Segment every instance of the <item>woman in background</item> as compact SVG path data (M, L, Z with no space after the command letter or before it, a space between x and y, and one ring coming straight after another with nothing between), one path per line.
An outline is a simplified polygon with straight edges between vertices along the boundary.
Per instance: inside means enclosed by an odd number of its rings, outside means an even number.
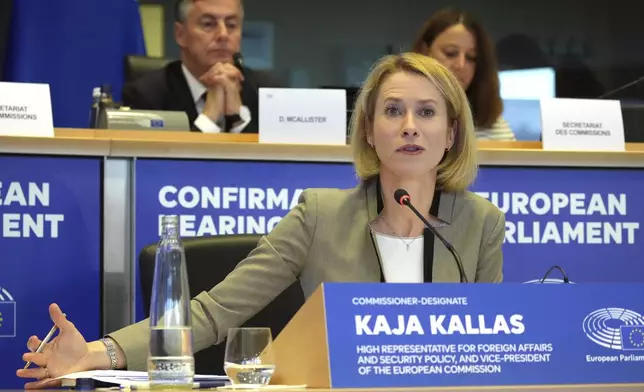
M502 118L503 102L500 96L497 60L494 46L489 36L478 22L469 14L451 9L445 9L436 13L429 18L421 30L414 44L413 51L427 55L434 58L452 71L458 79L466 93L473 111L476 129L476 136L478 140L515 141L515 136L507 122Z

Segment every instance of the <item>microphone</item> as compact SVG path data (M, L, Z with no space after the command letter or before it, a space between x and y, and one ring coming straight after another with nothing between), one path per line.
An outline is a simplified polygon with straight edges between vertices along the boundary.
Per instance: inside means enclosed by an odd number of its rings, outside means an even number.
M236 51L233 55L233 61L234 65L238 68L244 77L244 83L246 83L249 88L255 92L258 92L258 88L253 82L252 78L250 78L244 68L244 59L242 53Z
M423 216L413 205L411 202L411 198L408 192L403 189L397 189L394 193L394 197L397 203L409 207L415 214L434 235L435 237L439 239L450 252L455 260L459 271L461 283L468 283L468 282L460 257L454 248Z
M233 55L233 61L234 65L238 68L243 72L243 68L244 62L243 55L239 52L235 52Z
M541 280L540 283L543 284L552 271L556 269L560 271L563 276L563 283L568 284L570 283L569 280L568 276L564 270L559 266L555 265L550 268Z
M644 76L642 76L634 80L615 89L603 94L596 98L597 99L603 99L623 90L624 90L630 87L638 84L643 81L644 81Z

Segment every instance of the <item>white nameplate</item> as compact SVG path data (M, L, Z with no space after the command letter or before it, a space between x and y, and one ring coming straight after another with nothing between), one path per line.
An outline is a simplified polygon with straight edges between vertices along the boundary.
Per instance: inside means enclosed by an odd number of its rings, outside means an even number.
M620 102L611 100L572 99L565 98L550 98L540 100L541 113L543 150L581 150L604 151L625 151L625 146L624 130Z
M16 83L10 82L0 82L0 135L5 136L23 136L54 137L54 132L49 84Z
M347 113L346 94L345 90L322 89L259 88L259 143L346 145L347 139Z

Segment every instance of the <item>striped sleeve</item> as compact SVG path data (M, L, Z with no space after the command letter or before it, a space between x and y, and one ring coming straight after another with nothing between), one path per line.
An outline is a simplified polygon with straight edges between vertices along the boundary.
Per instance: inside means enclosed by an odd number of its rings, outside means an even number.
M515 141L516 137L511 129L509 124L503 117L499 117L495 123L489 128L485 129L477 128L475 132L478 140L505 141Z

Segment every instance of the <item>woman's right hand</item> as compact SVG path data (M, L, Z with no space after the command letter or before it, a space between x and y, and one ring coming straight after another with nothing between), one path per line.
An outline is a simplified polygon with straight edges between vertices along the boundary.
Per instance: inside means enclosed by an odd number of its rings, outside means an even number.
M36 389L60 386L60 380L56 380L57 377L76 372L105 368L109 368L110 362L104 345L100 342L87 343L82 335L70 321L65 316L57 304L52 304L49 308L50 317L59 330L57 336L47 344L40 353L35 353L42 340L33 335L26 344L30 352L23 355L23 361L30 361L39 367L31 367L27 369L20 369L16 372L18 377L39 380L25 383L25 389Z

